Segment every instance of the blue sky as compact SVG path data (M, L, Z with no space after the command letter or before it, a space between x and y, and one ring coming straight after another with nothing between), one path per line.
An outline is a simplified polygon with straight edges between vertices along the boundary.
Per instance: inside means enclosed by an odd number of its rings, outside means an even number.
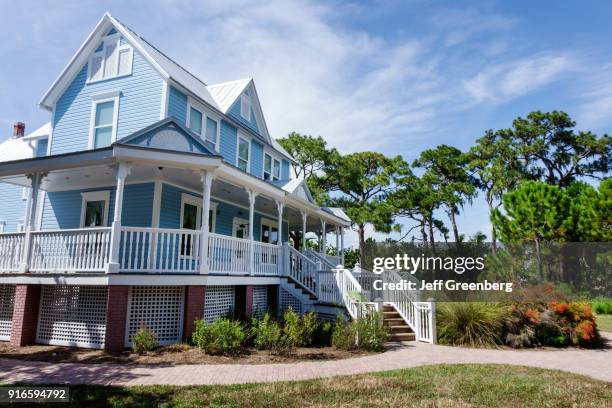
M343 152L371 149L390 154L401 154L411 162L421 150L444 143L467 149L486 129L508 127L514 118L534 110L565 109L578 123L578 128L592 130L599 134L609 132L612 119L612 29L609 23L612 16L612 3L589 1L449 1L297 2L153 0L144 2L55 2L51 9L48 2L0 2L0 139L9 136L12 123L20 119L31 130L48 120L49 115L35 105L106 10L112 14L208 83L254 76L270 130L278 138L293 130L322 136ZM460 218L460 232L489 231L485 206L478 200L473 207L466 208Z

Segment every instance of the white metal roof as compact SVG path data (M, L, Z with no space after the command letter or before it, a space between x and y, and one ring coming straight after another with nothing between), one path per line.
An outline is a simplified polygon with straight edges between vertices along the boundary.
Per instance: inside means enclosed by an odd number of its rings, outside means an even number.
M21 138L17 138L9 137L7 140L0 144L0 162L4 162L25 159L33 158L35 154L35 140L45 136L49 136L51 128L50 123L45 124L33 132Z
M242 93L252 80L252 78L246 78L244 79L224 82L218 84L208 85L207 89L216 102L222 112L226 114L236 100Z

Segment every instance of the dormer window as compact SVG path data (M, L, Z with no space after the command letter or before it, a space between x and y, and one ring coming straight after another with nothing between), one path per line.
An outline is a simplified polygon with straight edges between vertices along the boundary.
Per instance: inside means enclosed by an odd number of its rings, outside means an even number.
M274 158L273 169L273 180L280 180L280 172L281 174L280 167L280 161L275 159Z
M88 69L88 82L93 82L106 79L128 75L132 74L133 49L127 42L123 42L121 36L117 33L104 37L102 43L90 58Z
M241 97L240 110L240 116L248 121L252 120L251 119L251 101L248 95L242 93Z

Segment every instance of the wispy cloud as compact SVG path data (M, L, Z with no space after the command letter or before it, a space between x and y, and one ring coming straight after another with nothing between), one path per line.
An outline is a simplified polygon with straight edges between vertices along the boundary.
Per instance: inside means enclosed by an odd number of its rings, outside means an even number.
M476 102L488 102L501 103L532 92L559 79L573 70L575 66L570 57L562 55L543 54L512 61L505 62L486 67L471 78L464 82L465 89Z

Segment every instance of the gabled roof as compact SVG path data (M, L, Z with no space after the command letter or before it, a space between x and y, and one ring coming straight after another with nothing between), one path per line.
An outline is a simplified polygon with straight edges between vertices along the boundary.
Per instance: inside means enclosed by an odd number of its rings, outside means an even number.
M193 153L200 153L215 156L214 147L208 142L203 141L199 136L183 125L175 117L170 117L159 121L151 125L117 141L115 144L120 145L129 145L159 149Z
M344 221L352 222L352 221L344 211L342 208L336 207L322 207L323 210L332 214L339 218L346 220Z
M215 84L207 86L207 89L216 102L222 112L226 114L237 99L243 92L252 80L252 77L243 79Z
M316 204L306 183L304 179L293 179L289 180L278 180L271 183L278 187L291 194L299 197L311 203Z
M206 88L206 84L160 51L133 31L113 17L107 12L98 23L58 77L42 98L39 103L43 108L51 109L54 103L62 94L86 63L89 57L109 30L113 27L130 42L159 73L166 80L172 80L189 90L204 101L218 110L219 107Z
M27 140L34 140L42 138L49 137L51 133L51 124L52 123L48 122L29 134L25 135L22 139Z

